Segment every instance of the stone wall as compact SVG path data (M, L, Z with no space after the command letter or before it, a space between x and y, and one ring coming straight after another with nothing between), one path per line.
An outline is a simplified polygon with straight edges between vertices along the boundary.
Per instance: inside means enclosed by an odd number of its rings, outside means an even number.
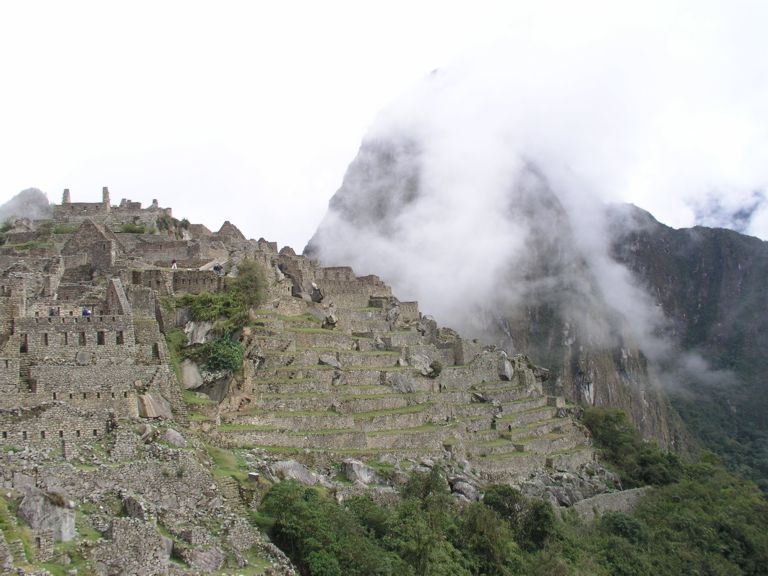
M137 416L136 404L137 388L148 386L153 381L158 370L157 366L113 365L106 370L104 366L76 366L42 365L30 367L30 378L35 384L35 392L19 398L21 405L29 405L50 401L63 401L83 409L92 411L108 409L112 409L121 416Z
M60 402L54 402L36 406L31 408L0 409L0 445L17 447L32 446L57 450L64 448L68 442L75 445L93 441L101 437L107 432L107 420L103 413L87 412Z
M186 270L174 270L172 274L172 283L174 295L188 294L199 294L205 292L214 293L223 290L224 286L224 278L219 276L212 271Z
M0 358L0 398L16 393L19 383L19 358Z
M53 220L57 223L72 223L81 222L88 218L100 219L101 220L105 219L109 212L109 207L101 203L69 203L53 206Z
M64 316L28 317L17 319L15 333L19 346L19 352L33 362L53 361L80 362L86 364L123 362L134 357L136 349L133 323L130 316L111 315L113 316Z

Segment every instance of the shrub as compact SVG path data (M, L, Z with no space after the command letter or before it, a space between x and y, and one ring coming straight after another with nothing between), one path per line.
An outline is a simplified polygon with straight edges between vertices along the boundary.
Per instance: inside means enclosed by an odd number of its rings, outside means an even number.
M238 342L226 337L208 342L196 349L195 355L200 359L208 370L215 371L225 370L236 372L242 368L244 352L242 345Z
M129 223L124 223L120 228L120 232L124 233L139 234L145 234L147 230L145 226L141 224Z
M679 480L682 476L683 468L678 458L673 454L662 451L656 444L644 441L623 411L597 408L587 408L581 418L592 434L596 444L600 448L607 463L616 468L625 489L645 485L665 485Z
M442 363L438 360L434 360L429 364L430 369L429 378L437 378L441 373L443 369Z

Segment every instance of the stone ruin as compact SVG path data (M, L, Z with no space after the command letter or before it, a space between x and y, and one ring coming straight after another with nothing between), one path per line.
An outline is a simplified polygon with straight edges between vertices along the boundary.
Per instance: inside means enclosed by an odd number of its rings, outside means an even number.
M326 267L266 240L248 240L228 221L216 233L198 225L179 226L168 209L127 201L111 207L107 188L100 203L72 203L68 189L50 221L33 221L27 229L8 232L0 251L0 428L1 486L20 491L26 484L47 494L66 493L81 502L118 500L131 518L92 517L108 542L91 555L108 574L118 550L147 548L134 569L157 562L166 567L170 553L203 571L222 566L223 547L187 537L190 525L201 526L200 509L215 517L224 505L239 511L244 491L233 479L215 481L184 448L189 441L173 430L163 432L171 448L156 445L159 430L171 425L200 434L215 446L294 458L310 463L338 464L345 459L394 462L442 459L470 471L478 481L518 482L540 469L577 470L595 459L590 442L563 399L545 395L543 383L548 373L527 360L463 337L420 312L417 302L400 301L380 277L356 275L350 267ZM245 361L242 374L209 375L193 362L186 362L180 383L172 370L164 334L177 327L206 339L206 327L194 326L187 311L163 305L166 298L224 290L222 267L233 270L243 257L257 261L267 273L267 297L243 335ZM54 531L49 524L40 524L37 559L50 557ZM0 563L19 556L18 544L0 541ZM103 450L114 466L89 475L76 467L103 462ZM43 455L50 468L22 464L30 453ZM165 541L153 523L161 520L175 542ZM286 574L291 572L277 552L266 550ZM144 225L145 231L125 232L124 224ZM22 238L45 248L23 248ZM160 220L174 226L160 233ZM269 467L263 475L276 478Z

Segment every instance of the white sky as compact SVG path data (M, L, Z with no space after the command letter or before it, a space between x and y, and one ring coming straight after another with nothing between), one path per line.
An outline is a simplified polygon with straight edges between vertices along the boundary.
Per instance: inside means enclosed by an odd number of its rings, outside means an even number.
M759 62L766 59L768 14L762 2L642 2L382 1L248 2L224 1L40 2L32 0L0 4L0 203L28 187L38 187L59 203L63 188L70 188L73 201L99 201L102 186L109 186L113 204L125 197L148 204L155 197L175 214L216 229L228 218L252 238L264 237L301 250L319 222L348 165L377 113L434 69L449 66L516 36L536 33L556 54L560 37L581 35L585 31L615 30L614 22L662 23L658 34L678 33L680 28L665 24L685 22L688 31L715 31L714 42L730 43L743 23L750 27L737 37ZM692 213L678 201L665 210L664 198L628 186L623 198L652 210L661 219L677 226L692 224ZM714 84L729 83L730 78L715 78ZM755 162L768 159L761 148ZM746 115L743 124L749 125L756 118Z

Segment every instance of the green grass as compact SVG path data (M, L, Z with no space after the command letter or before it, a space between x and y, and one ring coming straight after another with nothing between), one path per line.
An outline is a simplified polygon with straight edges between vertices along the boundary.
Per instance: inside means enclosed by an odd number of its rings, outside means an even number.
M293 436L319 436L350 433L361 433L362 431L357 428L338 428L336 429L325 429L306 431L292 431L287 433L288 435Z
M429 423L417 427L401 429L382 430L372 431L366 433L367 436L388 436L406 434L414 434L431 432L444 428L433 423Z
M188 420L192 422L196 422L215 421L212 417L202 414L193 412L188 415Z
M146 226L142 224L125 223L120 227L119 232L123 233L138 234L144 234L149 232Z
M232 423L230 424L222 424L217 427L217 431L224 432L250 431L259 432L270 432L279 430L279 428L274 426L249 424L236 424Z
M374 411L362 412L351 414L356 419L365 419L374 418L380 416L397 415L417 413L422 412L432 407L433 403L427 401L426 403L416 404L400 408L378 410Z
M16 244L6 244L5 247L12 248L18 251L27 251L35 249L51 249L55 245L50 241L46 241L37 240Z
M182 358L182 349L185 347L187 340L185 333L179 328L175 328L169 331L165 336L170 358L171 367L179 384L182 380L180 366Z
M73 225L69 224L59 224L54 226L52 230L53 234L72 234L78 230L78 226Z
M285 332L301 333L316 334L326 334L331 332L327 329L310 327L291 326L293 327L286 328Z
M245 462L237 455L233 451L206 444L205 447L214 464L213 470L214 476L221 478L224 477L232 477L240 481L245 481L247 478L247 474L244 470L245 466Z
M32 548L31 544L32 538L31 530L29 527L17 524L15 517L15 512L18 502L6 500L4 496L0 494L0 527L5 537L6 543L15 540L20 540L23 544L27 558L32 558Z
M190 406L196 406L213 405L217 404L215 401L204 395L195 392L191 390L183 390L182 395L185 403Z
M327 410L322 411L318 410L313 411L309 410L305 411L280 411L264 410L256 409L258 410L248 413L255 414L263 414L270 415L281 418L302 417L339 417L350 416Z
M497 419L497 423L501 423L513 420L521 415L525 414L542 413L554 413L554 408L547 406L542 406L520 411L507 415Z
M306 313L299 315L291 316L278 314L277 317L285 322L289 322L293 323L298 322L309 322L319 324L322 322L321 320L310 313Z

